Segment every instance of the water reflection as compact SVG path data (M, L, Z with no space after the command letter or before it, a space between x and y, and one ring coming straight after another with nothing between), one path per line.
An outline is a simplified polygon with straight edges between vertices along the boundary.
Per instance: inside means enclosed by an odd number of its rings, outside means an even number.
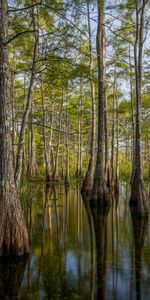
M142 280L142 257L145 239L148 228L148 217L142 218L143 217L140 218L136 216L136 211L131 210L131 214L133 230L134 242L134 256L135 272L135 276L136 294L136 298L137 300L141 300L142 298L142 292L141 288Z
M109 211L101 211L98 209L90 208L87 201L82 200L80 194L80 189L76 187L66 189L62 186L55 186L33 183L29 186L23 186L23 193L26 217L30 241L30 253L21 284L21 275L19 275L18 286L14 291L18 289L18 298L19 292L19 285L21 285L20 294L20 299L56 299L61 300L70 299L95 300L93 299L124 300L149 299L150 289L149 281L150 277L150 226L147 233L147 221L140 219L135 219L133 215L131 216L128 203L129 195L129 186L125 183L121 185L118 199L116 195L112 195L112 205ZM0 282L1 286L0 295L0 299L5 299L1 294L4 293L4 287L8 286L10 280L15 287L14 279L9 279L6 273L2 279L3 270L1 266L0 274L1 274ZM9 296L12 293L8 291Z
M106 297L106 270L107 250L107 224L108 218L109 208L105 208L103 211L101 208L91 208L93 220L95 236L96 246L96 255L97 261L96 259L97 277L97 299L100 299L104 300Z
M20 289L24 274L26 264L27 260L27 256L21 256L23 257L13 258L13 259L8 257L0 258L0 299L20 299Z

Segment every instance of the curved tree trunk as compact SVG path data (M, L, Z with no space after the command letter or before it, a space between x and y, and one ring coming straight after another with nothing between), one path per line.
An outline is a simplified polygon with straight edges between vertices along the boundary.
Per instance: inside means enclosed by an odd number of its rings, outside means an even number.
M94 177L94 182L91 196L91 200L98 200L99 204L102 205L108 205L110 201L110 198L108 189L106 184L104 168L104 107L105 99L106 85L105 66L104 61L105 63L105 29L104 25L105 23L104 4L104 0L99 0L97 1L98 5L98 17L97 40L97 50L98 72L98 145L97 158Z
M35 38L34 46L34 50L32 66L30 82L25 110L23 116L20 133L19 137L18 150L16 162L15 177L15 181L17 185L18 186L19 186L21 178L22 166L23 157L23 153L25 138L25 133L26 127L28 120L31 107L33 90L34 86L35 77L36 65L38 58L39 39L38 24L38 13L37 6L33 6L33 10L32 14L34 31L34 40Z
M136 207L136 212L140 215L147 215L149 211L149 208L143 180L142 162L141 151L141 120L142 98L142 57L143 53L144 33L144 17L145 9L147 1L143 0L141 6L142 4L140 11L138 5L138 0L136 3L136 39L134 49L135 74L136 78L136 113L135 136L134 155L133 166L132 177L131 188L130 205Z
M86 192L89 193L92 191L93 183L93 179L94 163L94 159L95 141L95 89L93 79L94 76L93 71L94 73L93 66L92 45L92 39L91 30L90 17L89 0L87 0L87 6L88 24L89 42L89 47L90 65L90 79L91 97L92 110L91 121L91 132L90 151L90 156L87 170L85 178L83 184L82 189L82 193Z
M8 33L7 6L7 0L0 0L0 13L1 17L0 28L0 256L7 255L21 255L29 251L28 244L28 239L27 230L25 225L19 196L17 192L14 180L13 163L13 159L12 138L11 134L12 122L11 96L10 91L10 77L8 61L8 51L6 41L7 43Z

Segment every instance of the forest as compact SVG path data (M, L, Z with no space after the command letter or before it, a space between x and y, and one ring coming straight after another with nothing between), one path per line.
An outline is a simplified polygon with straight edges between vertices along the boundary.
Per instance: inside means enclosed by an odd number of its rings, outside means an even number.
M134 299L149 299L150 288L148 282L150 274L150 226L149 221L150 179L150 22L150 0L144 0L52 0L0 0L0 184L0 299L102 299Z

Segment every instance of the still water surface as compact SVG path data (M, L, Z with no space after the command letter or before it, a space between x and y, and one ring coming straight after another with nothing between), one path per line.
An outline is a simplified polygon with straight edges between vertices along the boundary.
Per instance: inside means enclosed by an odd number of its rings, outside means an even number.
M74 187L67 190L61 186L56 188L48 187L42 184L33 183L28 186L24 186L23 191L23 200L29 235L31 251L27 261L19 259L14 262L7 260L0 261L0 299L36 299L55 299L62 300L69 299L73 300L77 299L86 300L102 299L115 300L141 299L145 300L150 299L150 227L148 221L143 219L137 220L131 216L128 204L129 194L128 187L124 182L120 187L120 193L118 199L112 197L113 204L109 211L101 212L95 209L91 210L83 201L80 195L79 189Z

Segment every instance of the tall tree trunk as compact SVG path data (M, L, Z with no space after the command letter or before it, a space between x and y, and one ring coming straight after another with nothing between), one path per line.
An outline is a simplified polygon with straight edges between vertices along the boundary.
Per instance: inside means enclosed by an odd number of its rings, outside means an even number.
M109 157L109 153L108 136L108 123L107 118L108 120L107 115L107 89L106 92L104 106L104 124L105 140L105 177L107 184L108 187L110 187L110 174Z
M66 133L65 132L66 138L66 169L65 182L66 186L69 186L70 182L69 167L69 128L68 113L68 100L67 98L66 109L66 125L65 129Z
M104 58L105 46L105 26L104 0L99 0L97 1L98 7L98 17L97 40L97 50L98 72L98 143L97 158L94 177L94 182L91 196L91 200L99 200L99 204L106 205L110 202L110 198L108 189L106 184L104 168L104 107L106 87L105 68L104 64L105 56Z
M134 104L133 93L133 89L132 74L133 71L132 70L131 53L131 46L129 43L129 59L130 75L130 91L131 107L131 113L132 129L132 135L133 133L132 142L132 154L134 151L134 131L135 127L134 120Z
M83 90L82 85L82 79L80 79L80 98L78 108L78 146L77 161L77 165L76 174L77 178L81 178L83 174L82 173L82 94Z
M53 176L53 180L59 180L58 167L59 151L60 145L61 129L62 116L63 110L64 94L63 88L62 90L62 95L61 104L59 118L59 123L58 136L56 149L55 162Z
M43 84L41 84L41 95L42 103L43 119L43 134L44 150L44 155L46 170L46 181L50 181L52 178L52 176L50 166L50 157L47 145L47 140L45 128L45 122L46 118L45 113L44 96L43 89Z
M30 176L36 176L37 172L36 157L35 140L34 128L33 121L33 113L34 105L34 101L32 98L31 111L31 115L29 127L29 156L28 169Z
M92 51L92 37L91 33L90 14L90 7L89 0L87 0L87 8L88 24L89 42L89 47L90 65L90 86L92 110L91 115L91 132L90 151L90 156L87 170L83 184L82 189L83 194L85 192L89 193L92 191L93 183L94 162L94 158L95 142L95 95L94 76L93 58Z
M15 177L15 181L17 185L18 186L19 186L21 178L22 166L23 155L23 151L25 139L25 133L27 122L28 120L31 107L33 90L34 86L35 76L36 69L36 65L38 58L39 39L38 24L38 10L36 4L33 8L32 14L34 31L34 49L32 66L30 82L27 99L27 101L21 125L21 128L19 137L18 150L16 162Z
M13 154L13 165L15 168L15 135L16 137L15 132L15 113L14 104L15 88L14 90L15 83L15 79L16 63L16 52L15 48L14 48L12 68L11 77L11 95L12 111L12 138Z
M117 83L116 86L116 154L115 169L115 185L114 187L116 192L120 191L119 190L119 127L118 112L118 98L117 87Z
M112 188L114 188L115 178L114 161L114 151L115 135L115 108L116 92L116 70L115 68L114 75L114 82L113 95L112 112L112 132L111 149L111 184Z
M17 192L14 180L13 163L12 134L11 136L12 121L11 94L9 66L8 63L8 51L7 47L8 31L7 4L7 0L0 0L0 15L1 19L0 26L0 256L7 255L20 255L25 253L29 251L28 244L28 237L23 215L19 196Z
M136 207L138 215L148 215L149 208L143 180L142 162L141 151L141 120L142 98L142 57L143 53L144 33L144 19L145 9L147 1L143 0L141 6L142 4L140 11L139 8L138 1L136 1L136 39L134 49L135 72L136 80L136 116L135 137L134 158L133 163L132 180L131 184L131 188L130 205Z

